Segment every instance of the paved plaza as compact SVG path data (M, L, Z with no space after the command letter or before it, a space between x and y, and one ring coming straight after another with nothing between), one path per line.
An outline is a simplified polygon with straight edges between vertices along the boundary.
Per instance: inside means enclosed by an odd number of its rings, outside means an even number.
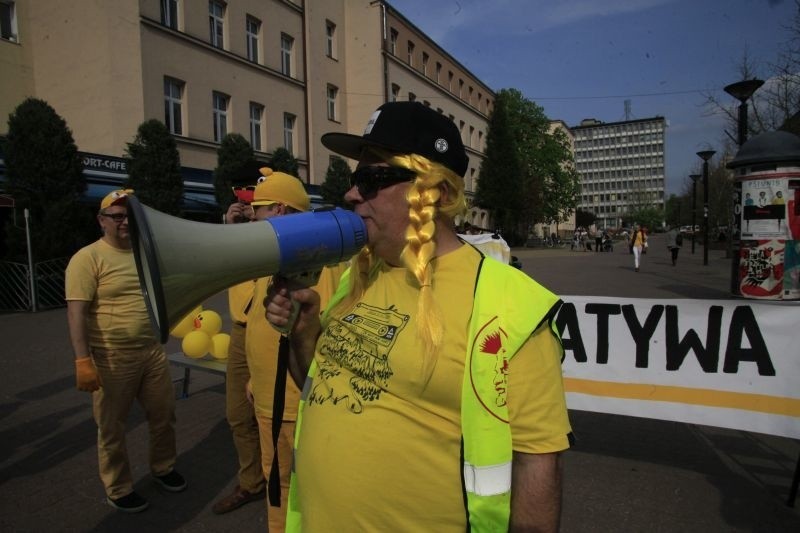
M225 516L211 513L212 503L235 487L236 457L225 417L223 377L213 374L193 371L189 398L177 400L178 468L190 485L184 493L164 493L150 479L147 464L147 427L137 406L130 417L128 443L137 491L151 502L148 511L134 515L120 514L107 505L97 472L96 431L92 418L90 396L75 389L73 365L67 330L66 313L64 308L42 312L0 315L0 532L188 532L265 531L265 506L255 502ZM611 415L571 411L571 420L579 442L566 454L562 532L800 532L800 500L792 510L786 504L800 444L790 439L711 427ZM633 272L633 259L623 244L610 253L576 252L564 249L513 249L527 273L559 294L651 298L728 298L730 263L723 251L709 250L709 266L702 265L703 249L698 245L694 255L687 239L676 267L672 267L661 235L654 235L639 273ZM227 318L225 297L218 295L205 304ZM179 351L179 342L172 338L167 347L168 352ZM177 380L183 373L175 367L172 374Z

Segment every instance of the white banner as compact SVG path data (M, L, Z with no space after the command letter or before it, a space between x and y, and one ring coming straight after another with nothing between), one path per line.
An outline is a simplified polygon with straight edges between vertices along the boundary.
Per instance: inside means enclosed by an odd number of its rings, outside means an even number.
M575 296L562 296L564 303L556 318L565 349L563 368L568 408L709 425L796 438L800 438L800 308L796 302L758 302L739 300L665 300Z

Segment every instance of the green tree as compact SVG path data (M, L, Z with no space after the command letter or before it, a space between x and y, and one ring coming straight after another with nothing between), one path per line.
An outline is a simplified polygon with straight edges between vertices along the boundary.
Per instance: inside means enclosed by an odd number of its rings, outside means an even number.
M578 174L574 167L573 155L567 135L560 129L556 129L553 133L542 138L536 154L536 160L538 165L537 172L543 177L542 198L542 217L535 222L555 223L557 228L559 223L566 221L575 210L580 187Z
M515 137L514 120L511 101L516 95L502 89L497 95L493 112L490 117L486 138L485 157L481 164L474 201L474 205L490 210L496 229L503 231L507 241L511 236L508 231L518 226L523 203L522 196L523 187L524 161Z
M218 162L213 174L214 179L215 197L219 206L220 210L225 210L235 199L232 190L232 186L254 185L259 177L257 167L253 173L255 163L254 152L249 142L241 134L233 133L224 137L217 152ZM267 166L265 162L261 166Z
M577 209L575 215L575 222L576 226L581 227L587 228L593 224L597 217L593 212L581 209Z
M299 178L299 164L296 158L286 149L282 147L277 147L272 153L270 157L269 167L273 170L282 172Z
M183 195L183 181L180 171L180 159L175 140L162 122L152 119L142 123L139 127L134 141L127 144L126 156L129 176L125 186L134 190L137 198L143 203L157 210L176 216L180 214Z
M560 222L569 216L575 208L579 181L572 162L572 153L566 134L558 129L551 133L549 120L541 107L526 98L516 89L503 89L498 93L488 127L485 158L481 166L474 204L491 211L496 229L502 230L506 239L513 245L523 240L532 225L539 222Z
M661 229L664 218L664 213L661 208L652 205L637 208L622 217L625 224L630 227L634 224L638 224L647 228L652 233L657 229Z
M17 225L10 220L6 229L8 259L22 261L28 254L22 214L24 209L29 210L33 254L36 260L45 260L69 255L98 236L92 209L79 202L87 187L82 172L81 159L71 133L66 123L49 104L40 99L30 98L22 102L8 118L8 132L3 148L7 173L7 190L15 198Z
M331 163L326 172L325 179L321 186L321 194L325 202L336 206L350 209L351 205L344 200L344 195L350 188L350 178L352 173L349 166L345 160L338 157L331 159Z

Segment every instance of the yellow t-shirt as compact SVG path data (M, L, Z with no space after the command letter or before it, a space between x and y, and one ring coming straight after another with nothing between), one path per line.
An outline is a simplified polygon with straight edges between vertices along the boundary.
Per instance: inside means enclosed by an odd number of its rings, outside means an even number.
M460 406L468 324L471 313L479 253L467 245L434 261L433 291L444 321L444 338L436 366L426 387L422 374L422 348L416 325L418 290L404 268L385 268L355 306L331 319L318 341L316 357L318 368L307 399L296 455L298 506L304 531L464 531L466 526L460 467ZM510 362L508 403L514 450L535 453L554 452L568 448L567 435L570 430L564 396L560 362L561 350L551 331L545 326L536 332Z
M278 345L281 334L267 322L263 302L272 277L265 277L256 280L253 301L247 316L248 325L245 337L245 347L254 399L254 406L257 413L270 418L272 417L274 390L277 368ZM341 275L347 267L347 262L335 266L323 268L318 283L313 287L320 294L322 310L326 307L328 302L334 293ZM296 421L300 397L300 391L292 378L287 374L284 412L283 421Z
M65 272L65 288L66 300L85 301L90 302L88 316L88 339L90 347L115 348L133 348L147 345L157 341L150 323L143 295L140 286L132 250L117 249L101 239L78 251L71 259Z
M246 324L248 311L252 304L253 297L255 286L255 280L247 280L228 289L229 309L231 321L240 324Z

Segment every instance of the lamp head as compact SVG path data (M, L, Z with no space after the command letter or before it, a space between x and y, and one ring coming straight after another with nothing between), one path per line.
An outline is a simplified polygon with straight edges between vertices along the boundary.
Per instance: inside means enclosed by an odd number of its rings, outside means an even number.
M726 92L743 103L753 95L764 83L764 81L759 79L752 79L750 80L745 80L730 84L723 88L725 92Z
M703 151L696 152L698 156L705 161L707 161L717 152L713 150L705 150Z
M702 177L700 174L693 174L689 176L692 180L694 182L695 182Z

